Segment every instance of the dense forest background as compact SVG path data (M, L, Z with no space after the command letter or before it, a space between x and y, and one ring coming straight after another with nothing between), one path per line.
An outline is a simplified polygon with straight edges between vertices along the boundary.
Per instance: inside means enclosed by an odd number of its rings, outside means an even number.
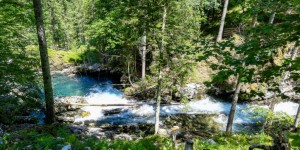
M109 72L108 74L120 76L120 82L129 85L124 91L126 95L134 96L143 99L155 98L159 102L179 101L183 102L191 99L180 91L189 83L196 83L205 86L200 90L204 94L208 93L215 96L228 97L233 106L232 111L234 116L235 106L238 99L247 102L260 101L265 100L273 104L283 100L299 101L300 65L299 49L300 35L300 0L154 0L46 0L42 1L44 17L44 21L51 71L55 72L75 66L79 66L84 69L94 69ZM38 43L36 36L36 23L32 2L27 0L0 0L0 119L3 124L14 124L21 119L15 116L22 116L30 114L34 110L45 107L45 103L41 100L44 95L41 90L42 84ZM295 125L297 126L298 120L296 116ZM230 126L226 131L231 132Z

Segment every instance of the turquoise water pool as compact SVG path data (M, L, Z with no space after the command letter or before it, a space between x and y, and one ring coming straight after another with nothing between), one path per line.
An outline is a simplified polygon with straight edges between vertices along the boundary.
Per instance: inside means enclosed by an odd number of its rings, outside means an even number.
M73 76L69 76L61 74L54 74L52 77L54 93L55 98L56 97L69 96L85 96L89 94L95 90L95 87L98 91L105 91L110 92L116 94L121 94L123 93L119 90L111 87L113 82L110 80L106 78L95 79L87 76L81 76L77 75Z

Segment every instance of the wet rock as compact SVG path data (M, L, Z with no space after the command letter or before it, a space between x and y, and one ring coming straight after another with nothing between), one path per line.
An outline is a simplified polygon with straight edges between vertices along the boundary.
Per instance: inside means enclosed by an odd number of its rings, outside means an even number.
M69 126L70 131L73 133L77 134L81 134L87 131L88 131L88 129L84 127L80 126Z
M86 150L92 150L91 147L85 147Z
M32 145L29 145L24 148L22 149L25 150L32 150L33 149Z
M106 137L110 139L113 139L115 134L115 132L113 131L106 131L104 132Z
M104 110L104 112L103 112L105 116L107 116L121 113L122 111L122 109L121 108L117 108L117 109L108 110Z
M132 137L128 134L119 134L114 136L113 135L113 139L118 140L132 140Z
M60 150L71 150L71 145L69 144L70 145L66 145Z
M78 103L83 104L87 104L87 102L84 97L78 96L69 96L65 97L60 97L55 99L54 103L55 111L56 113L60 113L68 111L72 111L82 108L82 106L77 105L73 105L71 104Z
M87 131L85 131L85 135L92 136L98 139L104 139L105 138L106 139L107 138L105 134L102 130L101 128L87 128Z
M181 134L189 133L193 133L195 135L200 136L204 136L206 137L211 135L207 133L204 132L214 133L218 132L220 129L218 128L220 128L214 119L215 114L192 114L194 115L188 114L177 114L175 115L171 115L166 118L163 122L163 124L167 129L171 129L174 126L179 126Z
M214 145L217 144L213 139L210 139L206 140L207 142Z
M74 117L62 116L57 116L56 119L58 122L68 123L72 123L76 120L75 119Z
M103 132L108 131L112 131L116 134L120 134L125 133L132 135L136 135L140 136L149 135L154 133L154 125L152 124L145 124L127 125L117 125L107 124L103 124L97 127L101 128Z
M185 95L188 99L203 99L205 96L206 90L206 86L204 84L196 83L190 83L186 85L187 86L181 89L181 94Z
M85 122L85 125L91 127L95 127L96 126L96 122L94 121L89 121Z
M73 123L75 121L75 117L80 113L82 112L79 110L77 111L70 111L62 113L56 114L56 120L60 122L67 123Z
M164 136L168 136L169 134L167 133L169 133L167 129L159 129L158 132L159 135Z

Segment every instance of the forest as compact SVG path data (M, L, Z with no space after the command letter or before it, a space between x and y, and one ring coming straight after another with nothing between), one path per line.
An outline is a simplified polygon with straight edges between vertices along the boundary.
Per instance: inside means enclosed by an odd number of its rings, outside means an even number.
M271 150L300 150L300 0L0 0L0 149L7 150L22 149L26 150L45 149L54 149L69 150L73 149L146 150L174 150L178 149L191 150L252 150L256 149Z

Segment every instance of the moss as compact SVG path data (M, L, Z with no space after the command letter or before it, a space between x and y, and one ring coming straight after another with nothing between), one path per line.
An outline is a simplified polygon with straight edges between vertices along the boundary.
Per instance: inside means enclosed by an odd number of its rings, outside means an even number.
M83 118L87 117L91 115L90 112L82 112L81 117Z

